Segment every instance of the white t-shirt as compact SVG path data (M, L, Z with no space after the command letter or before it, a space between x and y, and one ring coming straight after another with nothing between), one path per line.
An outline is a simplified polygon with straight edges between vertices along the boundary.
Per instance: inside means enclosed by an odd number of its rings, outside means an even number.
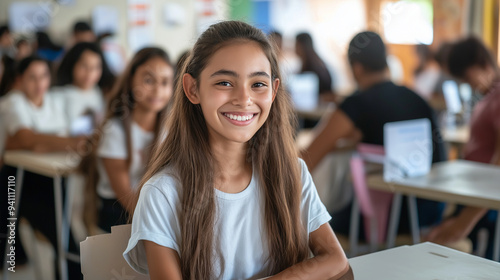
M97 192L101 198L114 199L116 196L110 184L108 176L100 158L119 159L127 159L128 157L124 124L119 118L112 118L103 126L103 134L98 148L97 155L99 158L97 162L97 166L99 174L99 179L97 187ZM135 189L138 185L144 173L144 168L146 164L146 153L153 141L154 137L154 132L149 132L145 131L132 121L131 129L132 159L129 172L130 176L131 187Z
M14 92L7 97L4 105L7 109L4 122L5 127L8 135L13 135L21 129L29 129L37 133L44 134L49 134L61 136L68 136L68 125L65 113L65 107L64 99L60 98L60 96L52 94L48 92L44 96L42 105L39 107L35 106L22 92Z
M233 194L225 193L215 189L217 208L217 214L215 228L218 231L214 234L221 240L217 251L224 260L225 269L219 279L257 279L267 276L269 266L266 262L269 256L264 220L264 200L262 191L258 184L258 175L254 171L250 184L242 192ZM179 216L181 210L180 197L182 190L179 182L171 174L171 168L167 168L151 178L142 188L133 218L131 236L127 248L123 254L125 259L133 269L141 273L148 273L148 269L143 240L151 241L179 252L181 239ZM299 159L302 171L302 185L301 218L303 225L307 230L308 235L330 220L331 218L319 197L311 176L304 162ZM220 260L215 259L215 275L220 275Z
M14 93L19 91L16 90L8 92L5 96L0 97L0 156L2 155L5 147L5 143L8 136L5 120L8 114L8 103L7 101L9 96Z
M66 85L61 87L55 87L51 89L52 93L60 95L64 98L65 102L66 113L70 127L70 134L75 135L88 134L92 132L93 126L92 120L89 115L84 115L90 112L94 114L95 118L99 121L103 119L104 111L104 98L101 91L98 87L85 91L78 88L72 85Z

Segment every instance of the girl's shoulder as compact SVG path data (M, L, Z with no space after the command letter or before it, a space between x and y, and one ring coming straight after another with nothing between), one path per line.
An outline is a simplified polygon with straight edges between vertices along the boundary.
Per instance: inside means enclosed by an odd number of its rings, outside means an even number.
M146 192L150 192L154 189L154 192L159 192L165 196L171 203L176 203L179 199L181 193L181 189L179 181L172 167L164 167L163 169L154 175L146 182L141 190L141 195Z

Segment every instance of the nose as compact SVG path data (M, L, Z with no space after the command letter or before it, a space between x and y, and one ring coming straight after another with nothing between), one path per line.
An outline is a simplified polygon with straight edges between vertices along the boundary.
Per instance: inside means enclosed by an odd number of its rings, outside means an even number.
M234 97L232 101L232 105L244 107L251 106L253 103L251 92L251 90L243 86L241 86L234 90Z

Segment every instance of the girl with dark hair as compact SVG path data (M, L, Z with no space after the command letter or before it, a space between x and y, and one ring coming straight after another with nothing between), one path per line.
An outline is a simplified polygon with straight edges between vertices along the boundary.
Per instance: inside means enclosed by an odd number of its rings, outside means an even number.
M81 169L87 178L87 209L85 219L87 226L91 228L97 208L95 204L96 190L101 202L97 224L101 229L110 232L111 226L125 223L127 219L127 213L133 212L132 203L128 202L134 197L136 187L144 173L144 168L149 158L153 143L160 136L166 107L172 95L174 71L168 56L164 50L150 47L140 50L134 57L126 69L112 94L108 108L106 119L101 127L94 135L89 143L91 153L82 161Z
M301 33L296 36L296 43L295 47L296 53L302 62L301 73L307 72L311 72L315 73L318 77L319 81L319 94L325 94L332 93L332 78L328 69L326 65L316 52L314 48L312 37L309 33Z
M345 255L328 223L330 216L321 202L306 166L298 157L293 138L293 115L290 98L283 89L276 53L263 31L242 22L226 21L211 26L199 37L184 65L174 94L172 107L167 118L168 135L154 150L145 175L142 180L132 221L132 233L124 257L135 270L150 274L151 279L255 279L272 276L268 279L287 279L293 277L303 279L338 279L350 271ZM308 260L310 251L316 256Z
M98 45L94 43L83 42L77 44L68 51L61 62L57 71L57 85L61 87L53 88L53 91L62 94L66 99L66 109L73 135L84 134L89 134L92 130L103 118L105 103L105 96L112 89L114 78L107 66L101 50Z
M17 67L17 75L20 80L20 90L9 93L2 105L2 110L5 115L2 119L5 131L8 135L5 146L5 150L30 150L38 152L49 152L74 150L81 144L85 143L83 137L68 137L68 127L64 107L64 99L59 96L47 92L50 85L51 78L48 62L42 58L31 56L20 61ZM54 195L54 178L26 171L24 173L19 215L27 219L31 226L42 233L51 243L54 248L57 257L57 237L55 220ZM81 275L79 265L69 261L68 271L71 279L79 279ZM16 168L6 165L1 168L0 178L4 179L16 175ZM24 254L22 249L20 238L16 242L16 257L19 257L20 264ZM57 261L53 262L57 271ZM75 247L72 240L70 248ZM2 233L5 233L5 228L2 228ZM3 217L4 212L0 211Z

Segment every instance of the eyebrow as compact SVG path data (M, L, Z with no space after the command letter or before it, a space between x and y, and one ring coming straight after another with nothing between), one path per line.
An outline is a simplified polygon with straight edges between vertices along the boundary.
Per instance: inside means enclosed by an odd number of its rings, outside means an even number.
M223 69L222 69L213 73L210 77L218 76L219 75L226 75L238 78L239 76L239 74L238 74L234 71ZM252 72L248 77L250 78L258 76L262 76L266 77L270 79L271 78L269 74L263 71L258 71L256 72Z

